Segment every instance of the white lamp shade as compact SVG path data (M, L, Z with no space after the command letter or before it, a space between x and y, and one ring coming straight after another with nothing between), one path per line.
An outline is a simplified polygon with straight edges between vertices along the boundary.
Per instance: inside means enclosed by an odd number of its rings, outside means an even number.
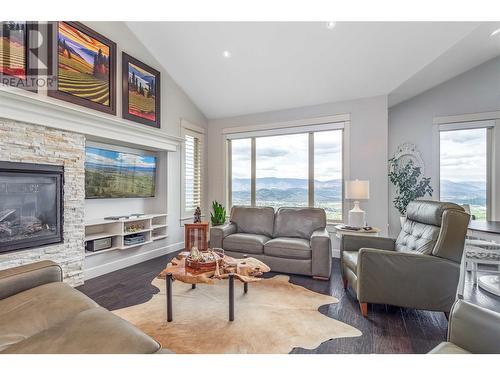
M352 180L345 182L345 198L348 199L358 200L365 199L369 199L369 180Z

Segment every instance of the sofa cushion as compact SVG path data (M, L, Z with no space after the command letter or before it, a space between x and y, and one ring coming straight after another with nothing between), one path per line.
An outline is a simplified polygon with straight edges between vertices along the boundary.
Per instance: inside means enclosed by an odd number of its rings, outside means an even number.
M4 299L0 300L0 351L1 351L13 344L17 343L65 321L72 318L80 312L96 307L96 303L67 284L60 282L55 282L42 285L25 291Z
M311 252L310 241L300 238L283 237L279 237L268 241L264 246L264 254L271 256L279 257L284 258L307 259L311 259Z
M264 245L270 238L264 235L245 233L237 233L227 236L223 241L223 249L231 251L247 253L256 254L262 254Z
M407 219L403 225L402 229L396 240L396 250L399 251L417 252L428 255L431 254L438 238L440 230L440 227L432 225L425 224Z
M8 347L3 353L21 353L30 354L34 353L51 354L124 354L130 353L145 354L155 353L160 349L160 345L144 333L129 323L101 307L95 307L77 314L72 318Z
M326 226L326 215L324 210L319 208L279 208L275 216L273 237L289 237L309 239L315 230L325 228Z
M270 237L272 237L274 224L274 209L271 207L258 207L236 206L232 206L230 221L235 224L236 224L238 233L247 233L263 235Z
M356 274L357 272L357 267L359 251L343 251L342 254L342 263Z

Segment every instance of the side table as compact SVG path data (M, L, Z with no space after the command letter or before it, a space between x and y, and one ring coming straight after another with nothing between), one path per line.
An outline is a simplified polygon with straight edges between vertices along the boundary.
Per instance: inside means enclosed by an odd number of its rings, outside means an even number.
M185 223L185 250L190 251L193 246L196 246L200 251L204 251L208 249L208 234L209 222L202 222L198 223Z
M381 230L378 228L373 227L371 231L367 231L363 229L357 230L352 230L344 229L343 230L342 225L337 225L335 226L336 234L337 239L341 239L344 234L350 235L363 236L373 236L378 237Z

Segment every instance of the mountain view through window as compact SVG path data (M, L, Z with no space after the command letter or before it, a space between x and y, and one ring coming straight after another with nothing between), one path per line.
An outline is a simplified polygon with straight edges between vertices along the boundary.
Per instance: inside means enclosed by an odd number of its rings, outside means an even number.
M314 132L313 137L314 157L312 166L314 175L314 200L309 203L309 133L294 134L260 137L256 137L255 165L256 171L256 178L255 205L260 206L270 206L276 209L280 207L306 207L312 205L326 209L328 220L342 220L342 130L325 131ZM231 149L231 175L232 205L250 205L252 200L251 193L251 161L252 157L251 144L251 138L232 140Z
M447 131L440 132L440 200L453 202L459 204L469 204L471 209L471 214L475 216L476 220L485 220L487 209L487 128L480 128L478 129L470 129Z

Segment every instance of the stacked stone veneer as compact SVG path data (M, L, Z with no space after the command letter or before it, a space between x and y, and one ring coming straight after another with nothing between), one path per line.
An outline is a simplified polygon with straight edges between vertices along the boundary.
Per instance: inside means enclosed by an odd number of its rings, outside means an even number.
M62 266L65 281L74 286L83 284L84 246L84 207L85 201L84 178L85 139L83 135L0 118L0 160L5 161L47 164L64 166L64 243L4 253L0 253L0 269L8 268L43 260L53 260Z

